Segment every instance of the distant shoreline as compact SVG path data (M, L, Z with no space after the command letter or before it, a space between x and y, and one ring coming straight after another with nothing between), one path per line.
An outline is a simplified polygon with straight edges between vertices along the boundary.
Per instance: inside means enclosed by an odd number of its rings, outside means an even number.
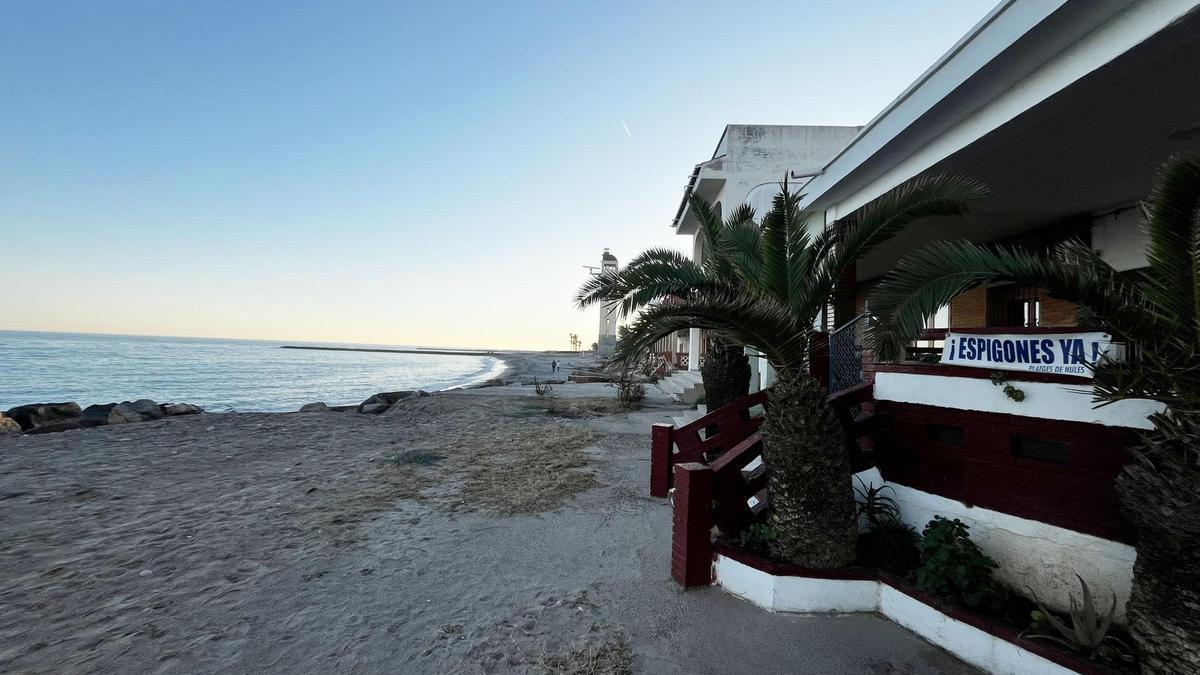
M450 355L473 356L483 356L496 357L496 352L490 351L468 351L444 350L410 349L362 348L283 345L282 349L359 352L393 353L408 354Z

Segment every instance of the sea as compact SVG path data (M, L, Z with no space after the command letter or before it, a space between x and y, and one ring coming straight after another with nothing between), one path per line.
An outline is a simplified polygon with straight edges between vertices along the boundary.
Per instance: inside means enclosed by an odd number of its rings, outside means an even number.
M199 405L209 412L267 412L294 411L304 404L319 401L332 405L357 404L377 392L416 389L436 391L469 385L499 376L504 370L503 360L485 354L453 355L283 349L284 345L332 347L414 349L407 346L38 332L0 331L0 411L27 403L75 401L82 406L147 398L161 403L184 402Z

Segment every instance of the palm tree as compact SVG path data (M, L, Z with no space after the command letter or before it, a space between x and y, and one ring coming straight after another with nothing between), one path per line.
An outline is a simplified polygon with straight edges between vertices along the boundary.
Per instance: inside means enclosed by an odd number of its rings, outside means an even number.
M904 346L919 334L923 318L966 290L990 282L1007 281L1038 286L1051 295L1078 304L1087 323L1098 323L1135 347L1136 358L1121 362L1105 361L1095 370L1094 397L1099 405L1124 398L1149 398L1166 404L1166 413L1152 416L1153 429L1134 450L1135 461L1124 468L1116 483L1123 511L1138 529L1138 549L1131 596L1127 609L1131 634L1140 649L1144 667L1152 672L1200 672L1200 489L1200 159L1174 158L1162 166L1144 209L1148 268L1132 274L1120 274L1085 244L1069 241L1048 254L960 241L936 243L903 259L871 296L871 306L881 319L870 334L880 358L902 359Z
M633 360L662 337L685 328L702 328L763 353L780 374L769 396L769 412L763 427L771 519L776 530L775 555L812 567L839 567L853 562L857 535L850 466L842 430L818 383L808 372L809 342L818 318L837 288L839 276L859 257L921 217L963 214L970 203L983 197L982 185L964 177L926 177L901 185L815 236L811 234L799 207L800 197L784 187L759 225L748 206L737 209L725 223L704 216L709 205L697 196L690 201L701 217L700 239L707 254L700 264L675 251L654 248L641 254L622 270L590 279L577 293L579 306L617 301L624 316L640 313L617 348L617 358ZM677 298L677 302L650 304L664 297Z

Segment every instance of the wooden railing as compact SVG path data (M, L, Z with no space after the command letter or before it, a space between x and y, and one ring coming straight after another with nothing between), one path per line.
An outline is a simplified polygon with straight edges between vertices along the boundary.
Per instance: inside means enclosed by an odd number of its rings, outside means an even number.
M656 424L652 430L651 495L663 497L675 486L672 567L672 576L684 587L709 584L711 580L711 531L714 525L725 539L734 539L767 509L767 477L763 454L764 444L759 430L765 418L751 414L755 406L767 406L767 392L758 392L729 404L679 429L666 424ZM872 383L864 383L829 396L829 400L844 428L847 447L855 472L867 468L873 460L869 455L874 434L890 427L891 419L874 411Z
M673 484L673 466L678 463L697 462L707 464L721 454L733 448L757 431L762 422L762 416L752 416L751 409L759 405L765 409L767 399L765 392L758 392L732 402L678 429L668 424L655 424L652 429L650 495L664 498Z

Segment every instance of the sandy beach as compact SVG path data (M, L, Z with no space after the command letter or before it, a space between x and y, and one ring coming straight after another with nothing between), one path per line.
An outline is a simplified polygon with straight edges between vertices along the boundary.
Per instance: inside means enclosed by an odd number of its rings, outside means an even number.
M683 593L668 577L670 506L645 494L649 428L675 411L657 393L641 411L623 411L606 385L560 385L553 403L534 396L532 387L504 386L407 399L378 417L351 413L207 414L48 435L0 437L0 671L9 672L753 672L971 672L955 659L886 620L872 616L785 616L768 613L713 588Z

